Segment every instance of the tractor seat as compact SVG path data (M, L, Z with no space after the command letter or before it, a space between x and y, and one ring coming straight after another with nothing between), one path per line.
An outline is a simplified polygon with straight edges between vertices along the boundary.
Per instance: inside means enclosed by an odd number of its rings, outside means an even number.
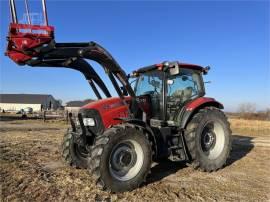
M173 119L175 115L179 110L182 106L183 103L189 99L192 95L192 87L187 87L183 90L179 90L181 89L175 91L172 95L168 97L168 104L167 117L169 117L169 120L173 120Z
M192 95L193 88L191 87L187 87L183 90L182 103L188 100L188 98L189 100Z

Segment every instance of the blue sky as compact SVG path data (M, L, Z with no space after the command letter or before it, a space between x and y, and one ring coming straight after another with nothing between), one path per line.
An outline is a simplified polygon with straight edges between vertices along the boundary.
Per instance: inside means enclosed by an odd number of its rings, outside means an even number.
M107 48L125 70L129 72L139 67L161 62L165 60L178 60L184 62L198 64L203 66L210 65L212 68L204 80L212 82L206 85L207 95L213 97L225 104L225 109L229 111L235 110L240 103L247 102L256 103L258 110L270 106L270 1L184 1L180 2L174 1L123 2L89 1L58 1L48 0L47 4L49 19L49 24L56 27L56 42L82 42L95 41ZM6 44L5 39L9 22L8 3L1 0L0 4L1 12L1 40L0 55L1 93L34 93L51 94L55 97L64 101L89 98L94 96L88 84L80 73L70 69L20 67L3 55ZM92 63L105 81L109 83L101 68L97 64ZM30 11L39 12L35 1Z

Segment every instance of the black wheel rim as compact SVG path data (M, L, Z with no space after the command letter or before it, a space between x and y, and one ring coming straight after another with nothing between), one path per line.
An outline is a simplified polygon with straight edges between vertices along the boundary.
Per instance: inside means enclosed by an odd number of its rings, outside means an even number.
M215 146L216 142L216 135L213 129L214 129L214 123L212 122L208 123L207 123L204 128L201 136L201 146L203 151L207 153L210 150Z

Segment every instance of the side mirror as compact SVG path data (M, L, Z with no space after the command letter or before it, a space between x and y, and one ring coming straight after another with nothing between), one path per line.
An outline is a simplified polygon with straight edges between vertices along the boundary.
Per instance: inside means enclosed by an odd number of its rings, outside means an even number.
M170 75L176 75L180 73L180 70L178 62L171 62L165 61L164 63L163 61L163 65L166 72L168 70Z
M176 75L180 73L180 69L179 66L177 62L174 62L170 64L170 66L169 71L170 75Z

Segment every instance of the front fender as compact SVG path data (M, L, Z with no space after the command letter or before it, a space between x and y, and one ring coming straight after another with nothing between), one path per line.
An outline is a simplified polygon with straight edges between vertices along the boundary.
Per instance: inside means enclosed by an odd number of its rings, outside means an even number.
M201 109L207 107L215 107L221 109L225 108L224 107L221 103L217 101L213 98L203 97L199 97L201 98L198 98L189 102L184 108L180 114L178 118L180 119L178 119L180 122L180 128L186 128L186 126L190 119Z

